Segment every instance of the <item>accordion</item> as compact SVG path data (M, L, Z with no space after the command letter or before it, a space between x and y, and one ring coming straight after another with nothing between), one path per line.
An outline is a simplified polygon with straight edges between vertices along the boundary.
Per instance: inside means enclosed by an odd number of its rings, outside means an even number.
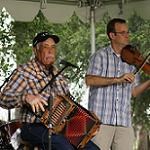
M43 124L47 127L50 128L49 124L51 123L52 127L51 128L52 132L58 134L63 134L69 141L72 145L79 149L80 148L84 148L84 147L93 136L95 136L95 135L100 128L100 125L101 123L97 116L93 113L89 111L77 103L73 101L73 100L66 96L58 96L54 99L54 103L53 106L51 110L46 110L40 119Z

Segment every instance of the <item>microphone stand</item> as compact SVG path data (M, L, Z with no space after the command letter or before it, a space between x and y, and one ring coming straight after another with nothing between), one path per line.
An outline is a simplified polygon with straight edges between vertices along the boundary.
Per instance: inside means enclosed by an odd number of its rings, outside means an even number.
M71 65L65 65L56 75L52 75L52 79L44 86L45 87L41 89L39 93L41 93L49 86L47 85L52 85L56 78L57 77L68 67ZM52 134L50 129L48 132L48 148L49 146L48 150L51 150L51 136ZM48 101L48 110L50 111L53 105L52 98L52 96L49 96ZM50 113L49 122L49 128L52 128L51 118L51 114Z
M39 93L41 93L46 89L48 85L52 84L56 78L56 76L57 78L59 74L60 75L68 66L69 68L69 65L65 65L57 74L52 76L52 79L42 88L44 89L41 89Z

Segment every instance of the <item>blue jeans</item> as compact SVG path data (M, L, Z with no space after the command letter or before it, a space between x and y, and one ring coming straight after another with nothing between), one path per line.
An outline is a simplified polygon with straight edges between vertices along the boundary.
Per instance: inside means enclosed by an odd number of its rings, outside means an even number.
M76 148L72 146L66 138L62 135L55 135L57 134L48 135L48 129L43 125L39 123L37 124L31 124L27 123L23 125L21 129L21 138L26 141L28 141L34 148L34 146L38 146L43 150L76 150ZM91 141L89 141L83 150L101 150Z

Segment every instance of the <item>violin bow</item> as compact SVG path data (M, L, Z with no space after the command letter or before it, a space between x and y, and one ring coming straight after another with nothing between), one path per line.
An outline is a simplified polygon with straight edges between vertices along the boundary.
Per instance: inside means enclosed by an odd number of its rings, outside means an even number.
M147 62L147 61L150 57L150 52L145 59L140 67L134 74L135 75L139 73Z

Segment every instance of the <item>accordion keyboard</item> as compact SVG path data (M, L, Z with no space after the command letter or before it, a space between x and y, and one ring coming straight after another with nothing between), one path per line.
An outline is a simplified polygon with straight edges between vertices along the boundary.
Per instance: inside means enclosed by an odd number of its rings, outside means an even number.
M58 125L59 121L60 123L65 113L67 108L66 107L64 103L62 101L55 109L52 114L51 118L52 124L52 126Z

